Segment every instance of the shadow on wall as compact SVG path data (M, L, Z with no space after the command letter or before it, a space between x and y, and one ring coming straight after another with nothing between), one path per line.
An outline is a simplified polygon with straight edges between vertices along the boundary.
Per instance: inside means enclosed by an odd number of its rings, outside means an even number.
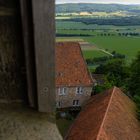
M17 0L0 0L0 100L4 101L19 100L24 99L27 101L26 89L26 85L25 66L24 53L22 39L21 25L20 18L20 10L19 1Z
M0 5L1 7L12 8L18 7L17 2L18 4L18 0L0 0Z

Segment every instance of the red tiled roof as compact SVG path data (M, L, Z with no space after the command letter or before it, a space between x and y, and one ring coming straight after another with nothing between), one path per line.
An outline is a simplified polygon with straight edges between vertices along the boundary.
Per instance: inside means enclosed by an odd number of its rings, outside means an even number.
M79 43L73 42L58 42L56 45L56 86L91 86L93 83L92 79L87 69L87 66L84 60L82 55L81 50Z
M140 140L140 126L139 122L136 118L135 109L135 104L124 94L123 94L121 90L115 87L112 89L108 90L105 92L98 95L93 96L92 98L87 104L81 112L70 129L68 135L67 135L65 140Z

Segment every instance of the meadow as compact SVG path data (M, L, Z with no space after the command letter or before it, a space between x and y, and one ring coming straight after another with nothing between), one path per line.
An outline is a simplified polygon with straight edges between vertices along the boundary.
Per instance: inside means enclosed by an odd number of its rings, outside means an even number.
M112 37L93 37L83 38L87 41L91 43L96 44L96 46L97 46L102 49L102 48L110 52L116 51L117 53L124 54L126 56L126 60L127 62L131 62L135 57L136 56L138 51L140 51L140 38L130 37L126 37L112 36L114 37L110 36Z
M61 19L57 17L56 22L56 37L57 35L56 41L66 41L85 42L86 44L85 46L81 45L82 52L85 59L91 59L98 58L106 56L110 56L111 53L115 51L115 52L125 56L126 63L129 64L134 60L137 54L139 50L140 52L140 27L139 25L133 26L120 26L108 25L88 24L83 22L77 21L71 21L72 16L68 18L70 19L69 20L65 18L63 19L61 15ZM95 70L95 68L99 65L95 64L91 64L93 65L88 65L88 67L91 72ZM86 19L84 16L84 20L86 21Z
M83 50L82 53L83 51L83 55L85 59L94 58L95 57L99 57L108 56L108 54L106 54L98 50Z
M68 21L66 20L65 20L60 19L56 20L56 28L58 29L62 29L60 30L65 29L77 29L75 30L79 29L82 30L82 29L86 30L84 29L90 29L88 30L93 29L97 30L108 29L114 29L112 30L117 29L123 30L130 29L134 29L132 30L140 29L140 26L139 25L135 26L120 26L108 25L104 25L90 24L85 24L81 22Z
M118 52L116 53L124 54L126 57L126 61L129 63L134 59L137 54L138 51L140 51L140 36L120 36L117 34L122 33L140 33L140 26L123 26L103 25L96 25L92 24L88 25L80 22L75 22L59 20L56 22L57 32L57 33L67 35L78 35L75 37L66 37L60 38L62 37L57 38L57 42L58 40L61 41L84 41L88 42L99 48L99 50L91 49L92 50L84 49L83 51L83 55L85 58L85 59L89 58L100 57L108 55L100 50L101 49L105 50L111 53L114 51ZM84 37L81 35L90 35Z

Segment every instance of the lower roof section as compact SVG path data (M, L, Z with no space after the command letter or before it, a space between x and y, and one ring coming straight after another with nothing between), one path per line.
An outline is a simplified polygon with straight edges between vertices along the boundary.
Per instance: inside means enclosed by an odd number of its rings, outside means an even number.
M83 109L71 127L65 139L68 140L119 140L140 140L140 124L138 120L136 118L136 114L135 109L136 109L135 105L119 88L115 87L113 88L108 90L103 93L93 96L92 98Z

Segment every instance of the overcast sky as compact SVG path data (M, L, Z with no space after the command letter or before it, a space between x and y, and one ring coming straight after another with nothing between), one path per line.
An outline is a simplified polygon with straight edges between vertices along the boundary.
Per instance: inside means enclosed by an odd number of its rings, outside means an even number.
M79 2L84 3L113 3L126 4L140 4L140 0L56 0L57 5L58 4L63 3L81 3Z

